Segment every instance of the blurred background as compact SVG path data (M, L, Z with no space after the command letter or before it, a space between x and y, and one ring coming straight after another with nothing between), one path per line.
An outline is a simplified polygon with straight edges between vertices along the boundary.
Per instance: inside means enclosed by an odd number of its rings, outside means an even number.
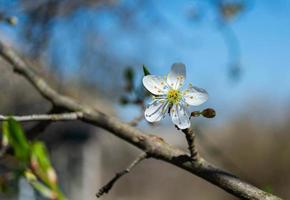
M182 0L178 1L124 0L0 0L0 40L12 47L30 64L46 78L51 85L59 91L74 97L124 121L129 121L143 112L139 101L146 97L139 93L143 74L142 65L146 65L152 74L166 75L174 62L183 62L187 67L187 82L206 89L209 94L209 102L191 111L211 107L216 110L217 116L213 119L200 118L192 120L197 136L197 145L202 155L211 162L237 175L260 188L286 199L290 199L290 176L288 171L290 167L290 92L290 0ZM39 137L47 143L64 192L70 200L95 199L96 191L118 171L123 170L140 151L106 132L79 122L67 122L55 123L41 129L42 133ZM105 199L131 200L136 199L167 199L230 200L235 198L207 182L182 170L156 160L146 160L117 183L109 194L101 198ZM12 72L6 62L0 59L0 78L1 88L0 114L17 114L48 113L52 108L25 80ZM157 125L150 125L143 121L138 124L139 129L162 136L166 141L186 150L186 140L174 127L168 118ZM3 190L0 199L31 199L31 193L18 190ZM33 124L25 124L26 131L34 132Z

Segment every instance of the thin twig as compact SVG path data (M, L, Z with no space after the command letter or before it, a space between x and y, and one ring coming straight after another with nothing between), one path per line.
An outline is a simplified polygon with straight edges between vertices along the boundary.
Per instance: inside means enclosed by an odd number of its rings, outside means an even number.
M129 122L128 123L129 125L134 126L134 127L138 125L138 123L144 119L144 113L143 112L138 116L137 116Z
M196 161L197 159L198 153L195 147L195 134L192 128L189 128L185 129L180 130L185 134L188 145L188 149L190 153L190 158L191 156L192 161Z
M118 180L123 176L128 173L138 164L145 159L149 157L148 156L146 153L142 153L124 170L120 172L116 173L116 175L105 185L100 189L99 190L97 194L96 193L97 198L100 198L103 194L108 193L116 182Z
M4 121L10 119L8 118L12 118L16 120L16 121L23 122L42 121L64 121L77 120L82 118L83 117L83 113L81 112L73 112L71 113L52 114L38 114L19 116L8 116L0 115L0 121Z

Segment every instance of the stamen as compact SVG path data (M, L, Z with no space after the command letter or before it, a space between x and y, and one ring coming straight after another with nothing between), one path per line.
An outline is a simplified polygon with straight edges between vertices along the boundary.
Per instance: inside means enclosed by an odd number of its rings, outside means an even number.
M178 104L182 98L181 92L178 90L177 90L172 89L168 91L167 96L168 97L166 97L169 103L174 104Z

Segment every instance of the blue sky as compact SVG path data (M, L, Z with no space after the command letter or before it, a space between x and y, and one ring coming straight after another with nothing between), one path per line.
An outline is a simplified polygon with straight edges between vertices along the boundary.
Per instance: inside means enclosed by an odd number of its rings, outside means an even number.
M196 85L207 89L210 95L210 99L206 105L217 109L220 119L226 119L244 110L254 109L251 111L255 113L255 107L259 112L264 108L263 114L271 112L271 118L280 119L288 112L284 108L289 108L290 92L290 7L288 2L284 1L277 1L277 5L272 5L276 3L261 1L255 1L253 7L232 23L231 26L239 41L241 52L242 76L238 82L232 82L228 76L228 58L226 46L220 34L216 29L213 16L209 15L202 23L192 25L186 20L184 20L184 11L191 5L190 1L179 1L175 4L167 4L166 1L161 1L157 5L170 22L177 28L182 39L172 41L172 38L168 39L161 30L157 30L155 42L152 48L153 59L149 61L149 66L154 66L154 72L158 74L163 74L167 73L172 63L178 61L184 62L187 66L187 80Z
M82 37L83 32L97 29L105 36L104 44L110 47L112 55L117 55L122 58L125 65L132 65L140 69L141 64L146 64L152 72L160 75L168 73L172 62L182 62L187 65L187 80L197 86L204 88L209 92L210 98L206 105L217 109L220 119L225 119L234 114L253 106L265 106L273 111L274 115L283 112L290 99L290 1L255 0L247 11L230 24L239 41L241 52L242 75L239 81L234 82L229 77L229 58L226 45L215 23L215 15L211 6L202 7L206 12L205 17L199 22L193 23L187 17L188 10L196 5L204 6L204 1L191 1L187 0L173 1L154 1L155 7L166 20L169 25L152 27L145 29L138 33L123 30L121 26L116 25L116 19L111 15L104 12L97 13L81 10L71 19L59 20L56 26L51 46L52 50L57 45L56 54L62 54L63 70L68 74L74 74L78 65L76 56L80 42L77 38ZM148 13L141 10L137 19L143 24L148 23ZM1 29L12 35L18 31L16 29L1 25ZM12 12L20 17L20 22L25 19L17 12Z

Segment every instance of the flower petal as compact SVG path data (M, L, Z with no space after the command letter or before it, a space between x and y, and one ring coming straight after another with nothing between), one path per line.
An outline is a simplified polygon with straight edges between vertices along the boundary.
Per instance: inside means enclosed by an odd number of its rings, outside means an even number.
M183 92L183 96L186 103L190 105L196 106L200 105L208 100L208 94L205 89L200 88L190 85L188 89L187 89Z
M163 99L157 99L159 100L155 100L146 108L145 113L145 119L150 122L155 122L159 121L163 118L164 118L167 111L169 105L168 102Z
M174 63L171 68L171 70L167 77L167 84L174 89L179 89L183 84L186 77L186 72L185 65L182 63Z
M143 77L143 84L146 89L150 92L155 95L165 95L167 92L169 88L164 78L164 77L152 75L148 75Z
M177 128L184 129L189 128L190 126L189 114L188 113L184 105L178 104L174 104L176 105L173 105L170 111L170 113L172 120L173 123L179 127Z

